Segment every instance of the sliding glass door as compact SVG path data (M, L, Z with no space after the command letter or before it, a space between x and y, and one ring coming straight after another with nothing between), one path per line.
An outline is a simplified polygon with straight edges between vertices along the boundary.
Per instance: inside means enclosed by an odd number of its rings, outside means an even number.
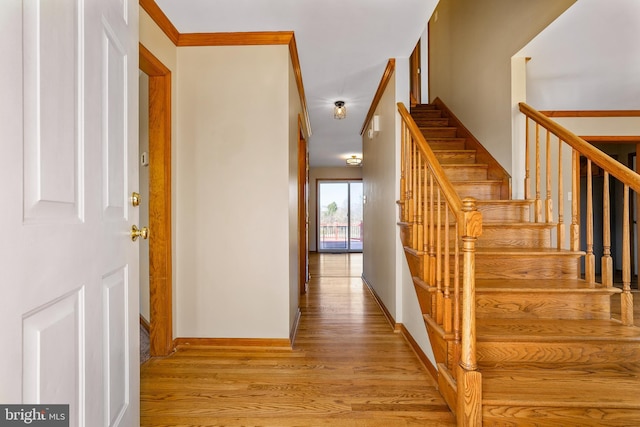
M318 217L319 221L318 234L318 251L325 252L361 252L363 247L362 236L363 186L362 181L322 181L318 182Z

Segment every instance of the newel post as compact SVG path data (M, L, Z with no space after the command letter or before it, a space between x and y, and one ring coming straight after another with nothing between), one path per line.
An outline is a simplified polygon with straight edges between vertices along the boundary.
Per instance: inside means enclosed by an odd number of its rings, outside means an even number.
M457 407L456 414L458 426L482 426L482 388L481 373L477 370L476 349L476 326L475 269L475 242L482 232L482 218L481 213L477 211L476 202L474 198L464 198L461 219L462 228L463 254L463 271L461 319L461 347L460 360L457 369Z

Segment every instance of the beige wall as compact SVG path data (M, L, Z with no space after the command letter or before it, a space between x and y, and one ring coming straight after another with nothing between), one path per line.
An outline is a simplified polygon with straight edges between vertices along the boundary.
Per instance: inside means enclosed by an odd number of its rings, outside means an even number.
M353 180L362 179L362 168L358 167L348 167L320 167L310 168L309 175L309 251L317 251L317 223L318 219L317 204L317 181L324 179Z
M511 128L511 57L574 2L575 0L494 0L473 1L459 0L441 0L430 20L430 99L440 98L508 171L512 168Z
M363 137L363 171L364 193L366 200L364 207L364 241L363 276L379 296L385 306L397 322L404 325L426 355L435 365L435 360L417 298L400 239L397 225L398 217L398 210L396 202L399 198L399 183L400 124L397 112L397 101L409 106L409 67L407 58L396 58L396 69L374 113L380 116L380 131L374 134L373 138L369 138L366 131Z
M300 249L299 244L298 204L298 143L300 135L303 131L299 126L302 109L292 62L287 60L288 64L288 103L289 107L288 114L288 139L289 143L288 156L289 165L288 172L289 204L289 228L288 232L289 242L289 320L289 331L293 328L299 309L299 253ZM307 135L302 135L307 139Z
M363 212L364 236L373 236L369 239L364 239L363 275L367 281L375 290L391 314L398 322L398 308L396 302L396 272L395 243L398 236L396 198L397 191L395 182L396 164L398 160L396 156L396 93L395 86L397 71L392 77L374 113L379 116L380 130L370 139L366 130L362 140L364 165L363 170L364 194L366 201Z
M179 49L178 103L177 196L176 259L178 312L177 336L190 337L289 338L289 247L290 243L289 144L290 139L287 117L289 107L288 46L217 47L187 47Z
M288 338L298 309L297 165L298 116L302 110L287 46L193 47L176 48L144 11L140 10L140 41L172 71L173 133L172 137L173 237L173 301L174 337Z

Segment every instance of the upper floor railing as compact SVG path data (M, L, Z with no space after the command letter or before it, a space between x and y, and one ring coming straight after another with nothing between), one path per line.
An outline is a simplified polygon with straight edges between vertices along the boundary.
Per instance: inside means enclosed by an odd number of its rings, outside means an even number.
M613 287L615 267L612 252L612 222L611 189L621 188L622 195L616 195L623 210L619 218L621 241L621 255L619 261L622 273L621 320L624 325L633 325L633 297L631 291L632 262L631 257L630 205L629 190L640 193L640 176L630 169L526 104L520 102L519 109L526 116L525 167L524 193L526 199L534 200L534 222L557 223L556 241L558 249L585 250L584 278L589 283L596 283L596 272L600 271L602 285ZM602 179L602 212L602 234L597 240L602 242L602 256L598 267L595 254L594 205L594 178L598 174ZM581 219L585 222L583 239L581 237ZM571 204L565 207L565 200ZM585 199L581 206L581 197Z

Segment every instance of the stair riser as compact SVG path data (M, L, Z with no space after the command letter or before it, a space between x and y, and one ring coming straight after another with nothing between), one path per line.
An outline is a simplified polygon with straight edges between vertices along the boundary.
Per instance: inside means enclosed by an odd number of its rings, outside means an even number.
M477 206L483 217L483 222L497 221L512 222L528 222L530 219L530 212L529 205L517 204L503 204L495 205L479 203Z
M487 173L487 167L465 166L448 166L444 165L443 167L445 174L449 179L453 181L476 180L485 180L488 178Z
M434 138L427 141L427 142L432 150L465 150L465 143L464 139L455 139L451 140Z
M579 271L579 265L577 259L572 257L556 257L549 255L533 255L529 256L511 255L504 255L498 256L479 253L475 256L476 264L476 279L483 279L574 279L578 277Z
M445 338L437 331L429 327L429 323L425 322L429 338L436 363L447 363L448 351L449 344Z
M405 250L405 253L411 275L422 278L424 270L423 259L424 257L417 255L410 251Z
M411 241L411 225L409 224L403 223L399 223L398 225L399 227L401 243L402 243L403 247L411 247L412 242Z
M507 363L519 362L548 363L623 363L632 360L640 360L640 346L636 343L623 343L611 341L553 342L523 342L519 341L509 342L492 342L477 341L477 356L479 364Z
M420 129L425 138L436 137L434 138L443 137L452 137L450 138L456 137L457 132L457 128L441 127L425 127Z
M411 114L413 118L416 122L423 118L427 119L428 118L441 118L442 116L442 112L438 110L428 110L424 111L414 112Z
M610 297L605 294L548 293L536 292L529 293L521 292L490 292L484 293L477 289L476 300L476 312L477 318L500 318L539 319L610 319Z
M551 248L551 230L547 228L528 227L524 225L519 227L517 226L494 225L484 223L482 235L478 239L476 245L478 247L493 248L498 247L521 248Z
M454 151L450 152L436 152L435 154L439 161L442 165L451 164L473 164L476 163L475 152L457 152Z
M456 182L452 184L461 198L469 197L473 197L477 199L499 199L501 194L501 187L500 183L491 182L483 183L472 182L472 183Z
M419 127L445 127L449 126L449 119L445 118L433 118L429 117L427 118L414 118L414 120Z
M561 407L548 407L483 405L483 427L576 427L595 426L626 427L638 425L640 418L640 410L634 409L617 408L613 409L601 408L596 409L589 407L582 408L573 406Z
M503 224L484 224L482 234L476 241L476 248L494 248L498 247L513 248L551 248L551 231L548 229L520 227L510 227ZM450 214L449 243L452 249L457 238L455 231L455 218ZM441 212L441 220L444 225L444 212ZM444 239L444 226L441 232L441 238ZM437 218L438 212L434 208L434 217ZM437 231L437 227L433 228ZM402 240L404 245L405 240Z

